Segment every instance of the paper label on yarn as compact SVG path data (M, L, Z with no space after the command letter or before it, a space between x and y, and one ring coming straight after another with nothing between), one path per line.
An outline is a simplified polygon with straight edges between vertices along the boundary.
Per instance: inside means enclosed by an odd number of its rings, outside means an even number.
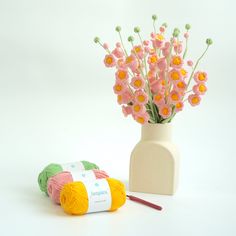
M75 181L83 181L81 182L88 181L92 181L96 180L96 177L93 171L91 170L86 171L78 172L80 171L74 171L70 172L72 176L74 182Z
M89 201L88 202L88 209L87 213L94 212L105 211L110 209L111 207L111 194L109 185L106 179L99 179L97 180L88 182L84 182L87 192Z
M72 163L67 163L61 164L61 166L63 170L63 171L67 171L71 172L76 171L83 171L85 170L84 166L82 162L70 162Z

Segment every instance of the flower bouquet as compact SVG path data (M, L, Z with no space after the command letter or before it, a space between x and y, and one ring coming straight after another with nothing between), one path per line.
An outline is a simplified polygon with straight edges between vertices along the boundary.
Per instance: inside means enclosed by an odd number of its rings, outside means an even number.
M153 31L150 35L150 39L143 41L139 27L134 27L134 33L139 37L137 42L132 35L127 38L131 45L131 49L129 53L124 45L120 26L115 27L121 41L116 43L115 49L110 49L107 43L102 43L98 37L93 40L105 49L106 53L104 60L105 67L115 68L115 83L113 88L114 92L117 96L117 102L122 106L122 110L125 116L131 115L136 121L142 124L149 123L169 123L177 113L183 110L186 102L195 107L200 104L202 96L206 93L207 89L206 82L208 78L206 72L202 71L197 71L198 64L205 54L212 43L211 39L206 40L207 47L194 64L192 60L186 60L188 45L190 25L186 23L183 38L180 37L180 30L175 28L170 39L166 38L165 34L168 25L164 23L157 29L156 25L157 19L156 15L153 15Z
M130 164L129 191L133 191L164 194L174 194L177 188L179 167L179 153L177 148L171 141L171 122L175 115L182 110L187 102L192 106L196 106L200 104L202 97L207 91L206 83L208 78L206 72L197 69L200 61L206 53L212 42L211 38L206 40L206 48L200 56L195 62L186 58L188 50L188 45L190 25L186 23L182 38L178 28L174 29L169 40L166 36L167 24L163 23L157 31L157 16L153 14L153 31L150 35L150 39L143 41L139 27L134 27L134 32L137 36L138 40L137 42L132 35L127 38L131 45L131 50L128 52L124 45L120 26L115 27L121 41L116 43L115 49L110 49L107 43L102 43L98 37L93 40L105 49L106 53L104 60L105 66L110 68L114 67L116 69L115 76L114 92L117 96L117 101L122 107L123 112L125 116L131 115L135 120L142 125L141 140L135 147L131 153Z

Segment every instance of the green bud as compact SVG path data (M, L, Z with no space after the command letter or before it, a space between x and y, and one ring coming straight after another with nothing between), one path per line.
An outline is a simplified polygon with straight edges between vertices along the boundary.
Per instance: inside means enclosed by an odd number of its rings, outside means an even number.
M153 16L152 14L152 18L155 22L157 19L157 15L154 14Z
M192 27L191 26L190 24L186 24L185 27L186 30L188 30Z
M121 27L120 26L116 26L115 30L118 32L122 31L121 30Z
M134 41L134 37L133 36L129 36L128 39L129 42L133 42Z
M167 23L163 23L162 26L166 28L168 27Z
M177 28L175 28L172 35L175 37L178 37L180 32L181 31Z
M99 37L95 37L94 40L95 43L98 43L100 41Z
M139 27L135 27L134 30L135 33L139 33L140 32L140 28Z
M213 43L212 39L208 38L207 40L206 38L206 44L209 45L213 44Z

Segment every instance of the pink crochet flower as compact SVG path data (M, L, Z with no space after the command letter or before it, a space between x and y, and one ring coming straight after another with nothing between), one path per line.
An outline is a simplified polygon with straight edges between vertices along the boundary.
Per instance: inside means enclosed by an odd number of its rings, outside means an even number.
M138 62L136 58L132 53L130 56L126 57L126 61L125 61L127 66L133 71L135 71L138 67Z
M176 83L180 81L182 79L182 75L179 70L175 69L172 69L169 73L169 78L172 82Z
M136 115L134 117L135 120L142 125L146 124L147 123L148 123L149 118L150 118L148 113L146 112L144 112L144 113Z
M150 44L149 40L144 40L143 43L146 47L147 46Z
M128 75L128 71L123 69L119 69L116 73L115 75L117 80L123 81L127 80L129 76Z
M152 41L153 47L156 48L161 48L163 46L164 40L164 36L161 34L156 34L153 40Z
M127 104L132 101L133 101L133 97L132 93L128 90L125 90L123 93L119 94L118 93L117 100L118 104Z
M136 89L143 89L145 86L145 82L143 78L139 75L134 77L133 77L131 81L131 86Z
M151 83L150 81L151 92L154 94L155 94L159 91L161 91L162 87L159 80L154 79Z
M153 54L148 57L148 61L147 61L149 65L151 65L155 66L157 64L158 60L158 56L155 54Z
M181 95L177 92L179 91L173 90L172 89L171 94L170 92L168 99L169 97L169 101L171 104L175 104L179 102L181 98Z
M188 72L183 68L181 68L180 71L182 78L187 78L188 76Z
M198 83L202 82L206 82L207 80L207 74L208 73L199 71L195 73L194 76L194 80Z
M170 106L166 104L161 104L163 105L159 106L159 114L165 119L169 118L171 115L172 110Z
M132 114L132 110L131 106L124 106L123 104L122 109L122 111L125 117L126 117L131 114Z
M170 64L171 64L171 67L178 69L180 69L182 67L183 63L183 59L179 56L178 56L174 55L176 56L172 56Z
M175 89L182 92L186 90L187 84L186 85L185 81L181 80L175 84Z
M137 45L139 46L134 46L132 51L137 55L139 59L142 59L144 56L144 51L141 45Z
M199 95L195 94L192 94L188 96L188 100L189 102L192 106L196 106L200 104L201 98Z
M132 107L132 110L134 115L138 115L144 113L146 110L145 106L139 103L134 103Z
M139 104L145 105L148 101L148 95L142 90L137 90L136 92L135 90L134 98L135 96L135 101Z
M109 47L107 43L104 43L103 46L103 47L106 51Z
M112 52L113 55L118 58L122 58L124 55L124 53L121 47L116 47Z
M182 43L180 42L176 43L174 46L174 50L177 54L181 54L181 53L183 49Z
M164 71L165 70L167 65L166 60L166 58L162 57L164 58L160 58L157 63L157 66L159 70Z
M113 85L113 90L115 94L120 94L125 93L123 92L127 89L127 85L124 83L117 80L114 86Z
M204 95L206 93L207 89L206 85L203 83L198 83L200 84L195 84L197 85L193 86L193 90L195 94L202 95Z
M127 70L128 68L123 58L121 58L117 60L116 67L118 69Z
M106 67L114 67L116 65L116 61L115 57L111 54L107 54L109 55L106 55L104 59L104 63Z
M160 93L156 94L153 98L153 102L158 106L159 106L164 103L164 93Z
M193 61L189 60L188 59L187 64L188 66L192 67L193 65Z
M183 110L184 104L182 101L179 101L179 102L175 104L175 111L178 112Z

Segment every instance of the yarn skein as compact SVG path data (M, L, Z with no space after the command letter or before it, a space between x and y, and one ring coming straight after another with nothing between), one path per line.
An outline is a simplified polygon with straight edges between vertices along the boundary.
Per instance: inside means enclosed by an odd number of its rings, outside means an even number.
M62 164L59 164L51 163L43 169L40 173L38 177L38 183L41 191L46 193L47 195L47 182L49 178L61 172L63 172ZM82 164L85 170L98 169L100 168L95 164L87 161L80 161Z
M65 184L70 183L74 181L71 172L65 171L66 172L62 172L55 175L50 178L49 179L47 185L47 191L50 197L55 203L60 204L60 193L62 189ZM101 170L93 169L95 170L91 170L93 173L96 179L108 178L109 177L107 173L105 171ZM88 171L84 171L80 173L85 173Z
M65 185L64 186L61 191L60 196L60 202L63 209L66 213L73 215L81 215L86 214L88 210L89 202L87 191L85 185L81 182L73 182ZM126 195L125 188L124 184L120 181L112 178L106 178L105 180L107 181L110 189L111 195L111 206L109 210L110 211L114 211L121 207L121 206L125 204L126 200Z

